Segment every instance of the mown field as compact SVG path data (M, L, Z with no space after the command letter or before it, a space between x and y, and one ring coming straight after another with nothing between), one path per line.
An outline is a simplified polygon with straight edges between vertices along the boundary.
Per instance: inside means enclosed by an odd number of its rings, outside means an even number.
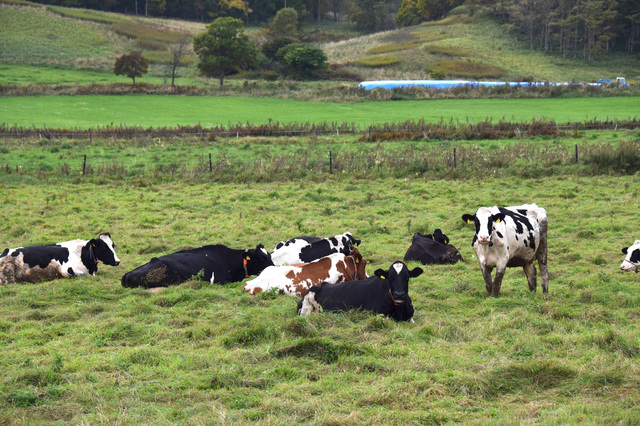
M216 179L151 173L112 179L95 174L62 176L58 173L2 171L0 202L5 219L0 226L2 248L61 241L111 232L122 264L116 268L102 265L96 277L0 287L0 358L6 371L0 383L0 423L276 423L352 424L369 423L638 423L640 338L637 275L620 272L621 249L640 237L636 233L639 173L587 175L588 165L578 167L551 168L530 178L491 168L445 180L414 173L395 178L392 173L317 174L269 182L216 183ZM424 266L425 273L411 282L410 291L416 309L415 324L400 324L362 312L339 315L324 313L306 319L295 316L296 298L271 294L251 296L242 293L242 283L221 286L193 281L157 294L121 288L119 280L124 273L158 255L210 243L222 243L239 249L263 244L271 249L280 241L299 235L331 236L348 230L363 241L360 249L368 261L368 273L403 257L414 231L427 232L442 228L466 260L454 266ZM482 205L513 204L533 201L549 210L550 293L529 294L522 270L510 270L505 277L500 299L486 299L482 278L469 244L474 231L459 219ZM245 159L277 142L254 145L247 140L223 145L231 158ZM637 132L605 136L601 143L638 143ZM140 146L140 156L161 162L162 145ZM36 143L21 147L27 158L42 155ZM300 142L279 140L290 153L304 148ZM399 143L385 146L385 155L407 147ZM540 146L554 141L535 139L518 142ZM486 150L500 150L498 142L480 142ZM71 141L50 141L49 149ZM107 152L111 142L95 142ZM587 136L597 146L597 134ZM165 149L181 142L165 142Z
M8 126L47 128L51 129L78 128L83 129L116 125L147 127L174 127L178 125L201 125L206 128L218 125L241 124L262 124L271 122L290 123L343 123L367 126L376 123L401 123L409 120L469 122L494 121L529 122L535 120L554 120L558 123L581 122L596 119L601 121L637 118L640 105L639 97L516 99L445 99L429 101L362 102L348 104L325 102L305 102L289 99L229 97L135 96L46 96L42 97L5 97L0 104L1 122Z

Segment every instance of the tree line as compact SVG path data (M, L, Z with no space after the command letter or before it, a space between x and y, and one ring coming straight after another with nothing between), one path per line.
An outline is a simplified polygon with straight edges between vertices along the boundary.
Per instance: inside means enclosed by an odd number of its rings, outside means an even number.
M358 28L369 31L378 31L413 25L442 18L454 8L463 6L466 13L472 14L482 10L491 12L516 37L527 42L531 49L540 49L546 52L559 52L564 57L584 56L590 60L601 51L625 51L634 54L640 47L640 1L635 0L393 0L39 0L43 3L71 7L78 7L130 14L147 15L209 22L219 17L231 17L243 20L247 24L269 23L282 8L294 8L301 20L317 21L326 17L337 20L340 15L344 15Z

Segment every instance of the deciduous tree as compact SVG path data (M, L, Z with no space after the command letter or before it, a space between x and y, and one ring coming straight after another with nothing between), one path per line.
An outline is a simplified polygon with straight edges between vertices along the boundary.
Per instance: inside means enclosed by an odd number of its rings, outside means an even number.
M203 75L210 77L217 77L220 82L220 87L223 87L225 76L247 68L255 63L257 54L255 46L244 32L244 26L241 20L228 17L216 19L207 27L207 31L197 35L194 39L194 50L199 57L198 68Z
M133 51L129 54L124 54L117 58L114 67L114 72L116 76L125 75L133 80L133 86L135 86L135 78L139 77L148 72L148 63L142 55L140 51Z

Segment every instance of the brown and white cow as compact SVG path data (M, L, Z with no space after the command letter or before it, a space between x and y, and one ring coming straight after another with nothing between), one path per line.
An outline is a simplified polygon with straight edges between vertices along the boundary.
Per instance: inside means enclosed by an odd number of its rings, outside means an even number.
M365 268L367 263L358 250L354 249L346 256L341 253L335 253L309 263L279 266L271 266L263 270L258 277L245 283L243 290L254 295L266 291L275 289L282 294L300 296L304 296L311 287L326 282L332 284L341 282L367 278Z
M626 255L625 259L620 266L621 270L629 272L635 271L637 273L640 269L640 240L636 240L633 245L622 249L622 253Z

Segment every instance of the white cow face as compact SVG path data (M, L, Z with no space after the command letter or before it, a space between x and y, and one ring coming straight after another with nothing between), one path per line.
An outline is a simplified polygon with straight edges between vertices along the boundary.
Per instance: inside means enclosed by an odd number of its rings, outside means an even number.
M622 249L622 253L626 254L626 257L620 266L621 269L628 272L635 271L636 273L640 271L640 240L636 240L632 246Z
M472 245L477 241L480 245L490 245L493 233L495 232L501 238L505 235L504 228L504 224L505 214L500 212L496 209L492 209L485 207L481 207L476 211L475 215L465 214L462 217L463 221L470 223L475 223L475 227L476 231Z

